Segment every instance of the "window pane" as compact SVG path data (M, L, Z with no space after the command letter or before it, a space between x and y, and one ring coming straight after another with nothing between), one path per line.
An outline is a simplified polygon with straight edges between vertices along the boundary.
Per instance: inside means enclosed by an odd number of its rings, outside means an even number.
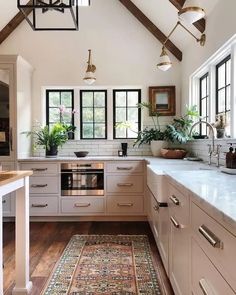
M82 116L83 122L93 122L93 108L84 108L82 112Z
M135 122L139 121L138 120L138 109L136 108L129 108L128 111L128 121Z
M105 107L105 96L104 92L95 92L94 95L94 106L97 107Z
M221 90L218 92L218 112L220 113L225 111L225 88Z
M67 110L69 111L63 113L62 117L62 121L65 123L71 123L72 121L72 116L71 109Z
M115 93L116 97L116 105L117 107L122 106L126 106L126 92L117 92Z
M225 64L224 64L218 68L218 89L224 87L225 85Z
M83 138L93 138L93 124L83 124L83 129L82 127L83 131Z
M206 98L202 100L201 103L201 115L202 117L206 117L207 113L206 106Z
M227 61L226 66L226 83L227 85L231 83L231 59Z
M49 111L49 122L60 122L60 113L58 109L59 108L50 108Z
M227 112L226 115L226 127L225 132L226 136L228 136L229 137L231 133L230 126L230 112Z
M132 126L132 130L130 129L129 128L127 134L128 132L128 138L136 138L137 137L138 129L138 124L133 124Z
M206 97L207 93L206 92L206 80L207 82L206 78L205 78L201 80L201 98L202 98Z
M105 109L103 108L96 108L98 109L94 109L94 121L97 122L105 122Z
M133 92L135 91L129 91L127 96L128 98L128 106L136 106L138 103L138 93L137 91Z
M93 105L93 92L83 92L82 97L82 106L85 107L92 107Z
M105 124L95 124L94 127L94 137L97 138L105 138Z
M226 89L226 109L227 111L230 110L231 102L231 89L229 85Z
M125 122L127 120L126 117L126 108L116 108L116 122Z
M60 102L60 93L58 92L49 92L49 106L52 107L59 107L61 103Z
M61 104L67 107L72 107L72 96L71 92L61 92Z
M126 128L120 129L121 128L117 128L115 132L116 132L116 138L126 138Z

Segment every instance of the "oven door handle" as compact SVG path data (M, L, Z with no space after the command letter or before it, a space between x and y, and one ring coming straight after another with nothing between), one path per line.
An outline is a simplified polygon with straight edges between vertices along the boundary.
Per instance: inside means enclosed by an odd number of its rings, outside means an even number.
M104 174L104 171L90 171L85 170L81 171L62 171L59 173L63 175L64 174L95 174L93 175L100 174Z

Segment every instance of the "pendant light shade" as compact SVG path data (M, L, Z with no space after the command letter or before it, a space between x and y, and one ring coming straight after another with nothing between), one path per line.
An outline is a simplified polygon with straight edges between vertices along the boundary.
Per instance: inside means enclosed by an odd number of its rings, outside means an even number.
M163 45L162 51L160 57L159 63L157 65L158 69L163 70L161 71L166 71L171 68L172 64L172 63L166 51L164 46Z
M198 1L194 0L186 0L184 5L182 9L180 10L178 14L180 19L186 22L187 23L192 24L205 17L205 11L199 6Z
M96 68L96 66L92 64L91 51L91 49L87 50L89 51L89 56L87 64L88 62L88 64L84 79L83 79L85 83L89 85L93 84L96 80L95 74Z

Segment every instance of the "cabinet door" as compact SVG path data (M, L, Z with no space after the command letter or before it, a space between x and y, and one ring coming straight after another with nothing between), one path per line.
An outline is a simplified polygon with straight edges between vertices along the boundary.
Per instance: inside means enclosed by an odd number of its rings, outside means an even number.
M14 94L13 93L14 89L13 80L13 65L11 64L0 63L0 160L13 160L14 158L13 136L14 132L13 128L14 124L13 120L14 116L13 117L14 112L13 107L14 106L13 99Z

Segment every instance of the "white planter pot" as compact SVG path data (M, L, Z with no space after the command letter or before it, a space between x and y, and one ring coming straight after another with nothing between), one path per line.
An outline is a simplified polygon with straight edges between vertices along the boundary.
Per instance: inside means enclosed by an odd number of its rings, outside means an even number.
M167 146L167 142L166 141L158 140L154 140L156 141L151 141L151 149L152 155L156 157L160 156L160 153L161 149Z

